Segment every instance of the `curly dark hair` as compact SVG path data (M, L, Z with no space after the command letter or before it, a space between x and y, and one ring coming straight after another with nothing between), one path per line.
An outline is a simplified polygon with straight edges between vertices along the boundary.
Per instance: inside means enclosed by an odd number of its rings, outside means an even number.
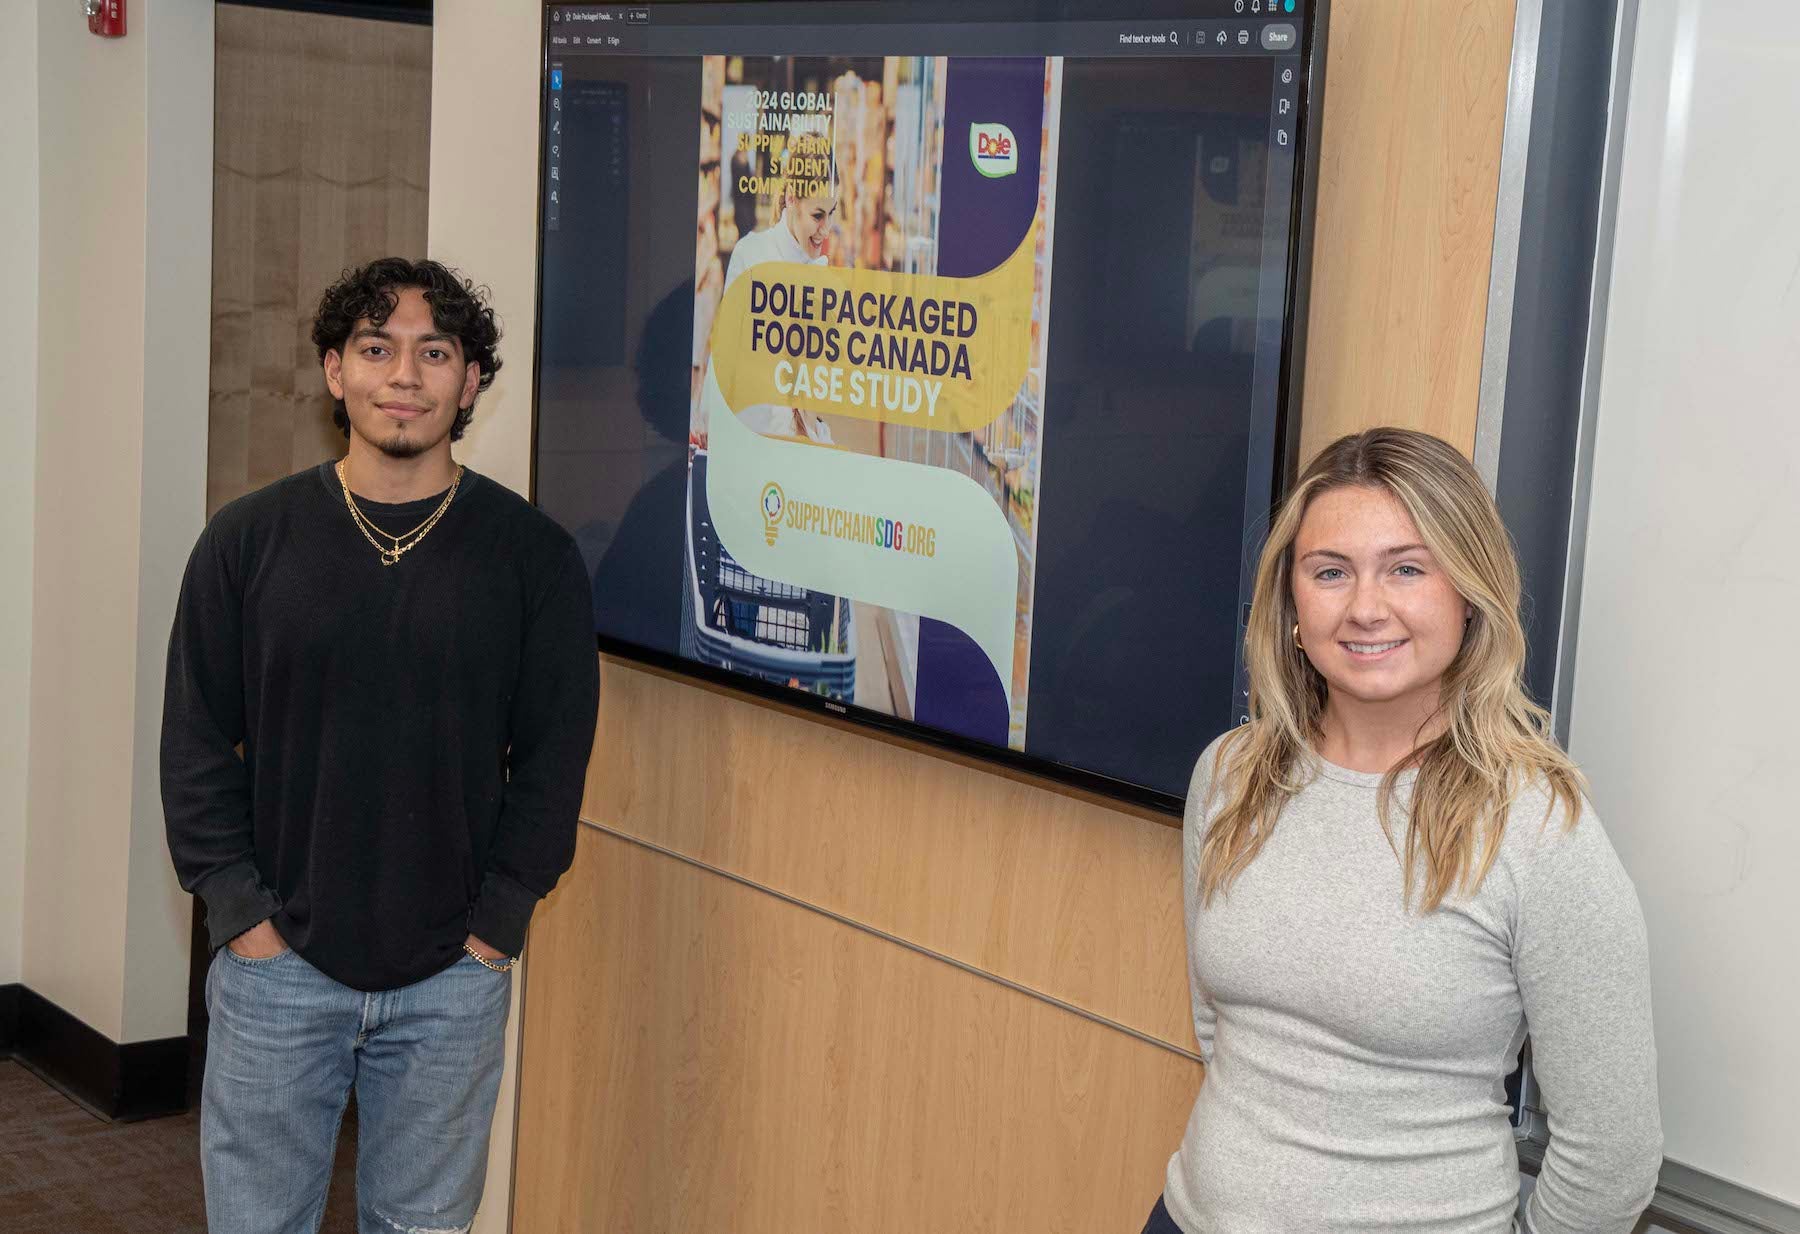
M466 361L476 362L480 372L478 392L488 389L502 364L496 349L502 331L487 300L491 293L435 260L386 257L343 272L338 281L323 293L312 327L312 338L322 363L328 351L342 352L359 320L366 319L377 327L385 322L397 305L400 290L420 289L431 310L435 329L458 338ZM459 410L449 435L452 441L460 440L473 415L473 405ZM351 423L342 399L334 401L333 422L348 439Z

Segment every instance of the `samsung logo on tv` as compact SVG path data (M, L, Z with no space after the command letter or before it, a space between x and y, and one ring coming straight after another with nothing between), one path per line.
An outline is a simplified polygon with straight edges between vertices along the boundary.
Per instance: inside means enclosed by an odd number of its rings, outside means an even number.
M1017 142L1012 132L1005 124L970 124L970 157L975 168L984 176L996 178L1014 174L1018 166Z

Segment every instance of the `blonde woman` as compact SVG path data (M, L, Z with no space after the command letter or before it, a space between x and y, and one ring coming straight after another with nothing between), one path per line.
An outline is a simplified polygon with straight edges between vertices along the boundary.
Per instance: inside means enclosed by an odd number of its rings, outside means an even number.
M1184 828L1185 916L1194 1025L1207 1073L1146 1233L1349 1231L1576 1233L1627 1231L1652 1194L1662 1151L1644 926L1633 888L1583 795L1583 781L1524 692L1519 573L1509 539L1477 474L1453 448L1425 434L1383 428L1335 441L1308 468L1276 517L1259 565L1247 638L1252 720L1209 746L1192 777ZM1528 1031L1549 1114L1550 1143L1530 1204L1518 1215L1519 1180L1503 1085Z
M820 266L828 264L826 245L838 220L839 194L835 173L817 195L805 196L789 186L782 189L780 213L771 227L742 236L732 251L723 286L727 291L743 274L758 264L775 261ZM804 438L828 444L833 439L824 419L796 408L761 405L744 409L739 419L760 433Z

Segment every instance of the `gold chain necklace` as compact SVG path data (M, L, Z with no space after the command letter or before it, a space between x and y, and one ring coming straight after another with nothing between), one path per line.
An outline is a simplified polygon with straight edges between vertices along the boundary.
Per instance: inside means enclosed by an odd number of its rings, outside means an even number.
M354 522L367 542L377 550L384 566L394 566L400 557L420 543L449 508L455 496L465 469L458 465L453 483L441 503L425 521L410 531L397 535L387 532L373 524L358 507L347 484L345 460L340 460L334 468L342 490L346 505ZM385 547L375 539L375 535L380 535L394 542L391 547Z

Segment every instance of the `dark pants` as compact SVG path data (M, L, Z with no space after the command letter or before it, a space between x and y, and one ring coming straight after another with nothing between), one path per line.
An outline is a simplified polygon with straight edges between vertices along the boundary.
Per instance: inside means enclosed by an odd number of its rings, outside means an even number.
M1142 1230L1142 1234L1184 1234L1169 1213L1162 1197L1159 1195L1154 1208Z

